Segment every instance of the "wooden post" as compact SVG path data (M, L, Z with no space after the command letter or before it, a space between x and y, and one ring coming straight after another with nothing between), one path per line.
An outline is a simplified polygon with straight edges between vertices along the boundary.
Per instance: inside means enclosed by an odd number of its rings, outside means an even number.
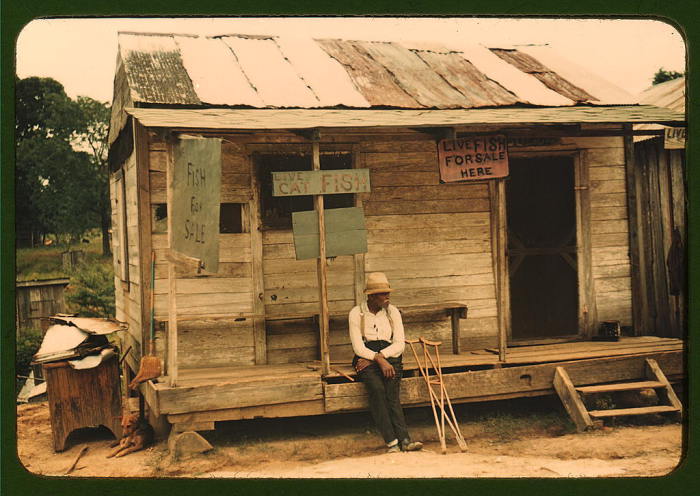
M643 335L647 332L648 316L648 308L646 276L645 255L643 242L644 236L642 213L646 205L642 205L640 195L641 185L639 179L639 168L640 164L636 164L633 138L631 134L632 124L624 124L625 137L623 137L625 160L627 202L629 223L628 227L629 237L629 248L631 269L633 324L635 336Z
M176 385L177 379L177 342L178 338L177 323L177 276L173 260L168 260L168 321L169 321L167 333L167 354L166 373L169 377L169 383L171 387ZM169 243L169 250L172 246L173 226L173 217L172 213L173 197L172 185L174 168L174 153L172 137L169 137L167 147L168 151L167 166L166 196L168 209L167 226Z
M329 321L328 298L326 252L324 202L323 194L314 195L314 207L318 214L319 230L319 257L317 263L317 272L319 283L320 318L319 322L321 363L322 367L322 374L326 377L330 372L329 339ZM315 129L312 143L313 165L313 170L317 171L320 170L320 132Z
M497 298L499 329L499 362L506 362L506 353L508 332L509 304L509 290L507 255L507 231L506 208L506 192L504 179L497 179L496 186L497 232L497 277L498 281L497 288Z

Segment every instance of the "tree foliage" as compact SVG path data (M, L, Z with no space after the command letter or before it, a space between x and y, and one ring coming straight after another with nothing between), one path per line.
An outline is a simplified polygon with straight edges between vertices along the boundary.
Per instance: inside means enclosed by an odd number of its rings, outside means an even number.
M661 67L654 75L652 85L656 85L667 81L679 78L684 76L684 74L673 70L668 71Z
M109 107L88 97L79 97L76 101L69 99L60 83L50 78L31 77L16 81L16 213L18 231L39 235L48 234L68 234L72 240L79 239L87 230L100 226L103 231L103 251L109 255L109 246L106 242L109 226L109 203L106 143L109 115Z
M84 264L72 275L70 285L65 295L70 309L85 317L113 317L115 312L114 287L113 272L108 264Z

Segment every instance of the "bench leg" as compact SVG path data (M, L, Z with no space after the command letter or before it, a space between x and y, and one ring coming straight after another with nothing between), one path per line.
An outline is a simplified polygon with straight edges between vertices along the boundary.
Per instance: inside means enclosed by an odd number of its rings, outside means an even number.
M460 322L459 324L460 316L460 312L454 309L450 311L452 331L452 348L454 354L460 354Z

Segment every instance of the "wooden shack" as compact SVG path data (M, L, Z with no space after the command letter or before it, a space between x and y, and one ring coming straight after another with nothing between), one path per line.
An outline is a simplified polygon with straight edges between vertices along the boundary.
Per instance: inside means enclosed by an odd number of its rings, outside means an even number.
M647 248L645 258L640 261L640 321L637 327L652 334L654 329L663 336L683 337L686 329L687 315L687 220L685 139L686 127L669 127L653 124L635 125L636 130L659 134L640 135L634 137L635 165L634 171L641 204L646 206L637 220L638 244ZM685 76L650 87L637 97L640 104L653 105L685 113Z
M59 278L55 279L30 281L16 281L16 335L19 340L21 336L21 331L31 329L38 330L42 328L40 321L58 313L66 312L65 290L71 280L67 278Z
M136 372L149 330L151 291L155 292L156 350L166 365L165 377L140 387L150 410L182 430L212 430L215 420L319 414L365 408L364 390L353 378L346 313L362 299L366 273L384 271L395 289L391 299L403 312L407 334L439 340L452 397L458 402L554 393L553 377L556 367L569 367L574 385L621 381L645 376L645 358L654 358L671 381L682 378L682 342L655 327L639 327L635 268L648 249L638 243L639 191L633 188L633 123L678 124L686 117L672 110L634 104L629 96L543 47L486 48L332 40L293 40L277 37L234 35L209 37L120 33L110 133L111 190L117 318L130 324L125 344L135 350L124 362ZM319 298L316 260L296 260L290 213L314 208L310 197L278 198L271 196L271 171L311 170L314 142L319 149L321 169L370 169L370 193L325 196L325 208L363 207L368 240L368 252L327 259L330 329L327 342L318 332ZM221 193L218 272L210 275L179 264L173 270L178 295L169 299L167 173L183 135L221 139ZM495 136L506 139L510 172L507 178L440 182L437 145L441 140ZM407 352L404 405L423 405L430 401ZM592 342L602 321L619 321L627 336L616 342ZM322 374L319 359L330 356L331 372ZM155 252L155 286L151 288L151 252Z

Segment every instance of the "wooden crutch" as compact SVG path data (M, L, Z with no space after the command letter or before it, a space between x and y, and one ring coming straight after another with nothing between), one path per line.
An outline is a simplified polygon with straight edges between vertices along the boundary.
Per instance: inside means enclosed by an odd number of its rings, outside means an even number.
M441 368L440 356L438 346L442 343L427 340L422 337L418 340L422 343L425 351L427 346L434 346L437 363L437 367L429 353L426 352L426 355L430 361L438 376L438 381L441 388L441 398L444 396L446 401L454 424L453 431L454 433L461 451L463 452L467 450L467 446L459 427L454 410L445 386ZM444 404L443 406L443 414L444 412Z
M420 341L418 340L407 340L405 341L411 345L412 350L420 371L426 382L431 399L431 404L437 404L438 400L437 396L432 387L433 384L439 384L429 380L427 361L424 370L412 344ZM451 420L449 416L446 416L445 419L455 435L458 439L461 435L456 424ZM438 422L436 412L433 411L439 436L441 432L439 421ZM444 425L443 427L442 437L444 440ZM443 454L447 453L443 450ZM466 443L463 447L466 448Z
M438 418L435 404L436 402L436 395L433 390L429 379L423 367L413 346L414 342L418 344L419 340L408 340L404 340L409 344L419 369L421 374L425 381L428 390L437 431L441 446L442 452L446 454L446 449L444 427L442 429Z

